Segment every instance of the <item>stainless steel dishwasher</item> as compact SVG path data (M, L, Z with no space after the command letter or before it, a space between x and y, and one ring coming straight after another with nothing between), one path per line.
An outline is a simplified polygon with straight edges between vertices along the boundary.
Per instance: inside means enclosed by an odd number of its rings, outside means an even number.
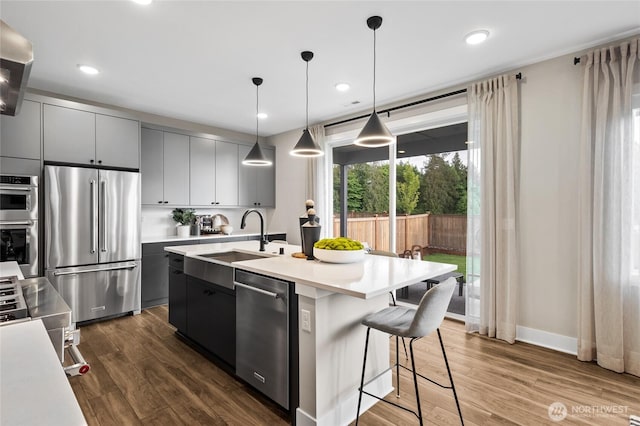
M290 399L290 352L289 323L290 283L273 278L237 269L235 273L236 307L236 375L288 410Z

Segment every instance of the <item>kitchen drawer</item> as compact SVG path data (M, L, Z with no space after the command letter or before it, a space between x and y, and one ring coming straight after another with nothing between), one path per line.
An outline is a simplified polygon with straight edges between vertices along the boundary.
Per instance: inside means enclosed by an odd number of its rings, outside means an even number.
M169 267L181 271L185 270L184 269L184 257L185 256L172 253L169 253Z

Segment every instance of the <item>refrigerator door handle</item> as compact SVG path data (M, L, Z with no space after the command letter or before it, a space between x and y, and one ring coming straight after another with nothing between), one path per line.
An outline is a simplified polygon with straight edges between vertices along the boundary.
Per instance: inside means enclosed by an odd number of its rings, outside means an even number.
M79 274L96 272L109 271L129 269L133 269L137 267L137 264L133 263L133 264L122 265L118 266L97 268L81 270L63 271L54 271L53 274L55 276L59 276Z
M101 226L102 234L101 242L102 242L101 252L107 252L107 225L106 216L107 208L106 201L107 203L106 188L107 184L106 180L101 180L101 205L100 212L102 216L100 226Z
M90 181L90 196L91 200L90 205L91 229L90 234L90 253L96 253L96 239L97 227L95 221L95 212L97 200L96 199L96 190L95 186L96 182L93 178Z

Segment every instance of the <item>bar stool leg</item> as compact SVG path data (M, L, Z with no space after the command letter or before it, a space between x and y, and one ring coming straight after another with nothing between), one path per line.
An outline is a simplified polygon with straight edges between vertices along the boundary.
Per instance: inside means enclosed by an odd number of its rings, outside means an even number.
M453 380L451 372L449 366L445 350L441 336L440 331L438 327L437 331L445 363L450 381L451 385L451 388L453 392L455 401L459 415L462 426L464 426L464 423L458 399Z
M367 353L370 330L369 326L367 329L365 345L362 372L360 385L359 392L359 396L357 409L356 426L358 425L360 410L363 391L365 371L366 365Z
M410 350L411 362L412 371L413 375L415 390L418 413L419 424L422 426L423 425L423 421L420 401L418 385L416 369L415 364L413 347L413 343L415 339L411 338L409 346Z
M399 351L399 346L398 342L399 338L396 334L395 338L396 340L396 397L400 399L400 394L399 387L400 389L399 369L399 354L398 349ZM404 343L404 338L403 340L403 345ZM406 345L405 347L405 352L406 350Z

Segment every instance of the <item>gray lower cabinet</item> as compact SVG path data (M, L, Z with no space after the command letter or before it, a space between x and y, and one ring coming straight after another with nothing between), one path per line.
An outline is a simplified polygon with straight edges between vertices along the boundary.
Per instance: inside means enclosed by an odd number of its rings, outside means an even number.
M236 309L235 292L217 285L199 279L191 276L187 276L187 336L231 366L235 367L236 336Z
M141 295L141 305L142 309L169 303L169 282L172 274L167 272L170 266L181 269L182 256L179 257L180 262L176 263L176 260L170 263L170 254L163 249L169 246L188 245L196 243L192 241L175 241L168 243L148 243L142 245L142 250Z
M142 154L141 167L142 205L148 205L185 206L189 204L189 136L153 129L141 128L141 148Z
M56 105L44 104L43 111L43 132L44 160L47 161L132 169L138 169L141 165L139 159L140 123L136 120L118 117Z
M242 161L250 151L251 146L239 145L239 165L238 200L240 206L259 207L275 207L275 149L267 147L262 147L264 155L272 161L272 166L264 167L260 167L243 165Z
M0 156L40 160L41 156L41 103L24 99L22 104L20 112L17 116L8 116L2 115L0 119Z

